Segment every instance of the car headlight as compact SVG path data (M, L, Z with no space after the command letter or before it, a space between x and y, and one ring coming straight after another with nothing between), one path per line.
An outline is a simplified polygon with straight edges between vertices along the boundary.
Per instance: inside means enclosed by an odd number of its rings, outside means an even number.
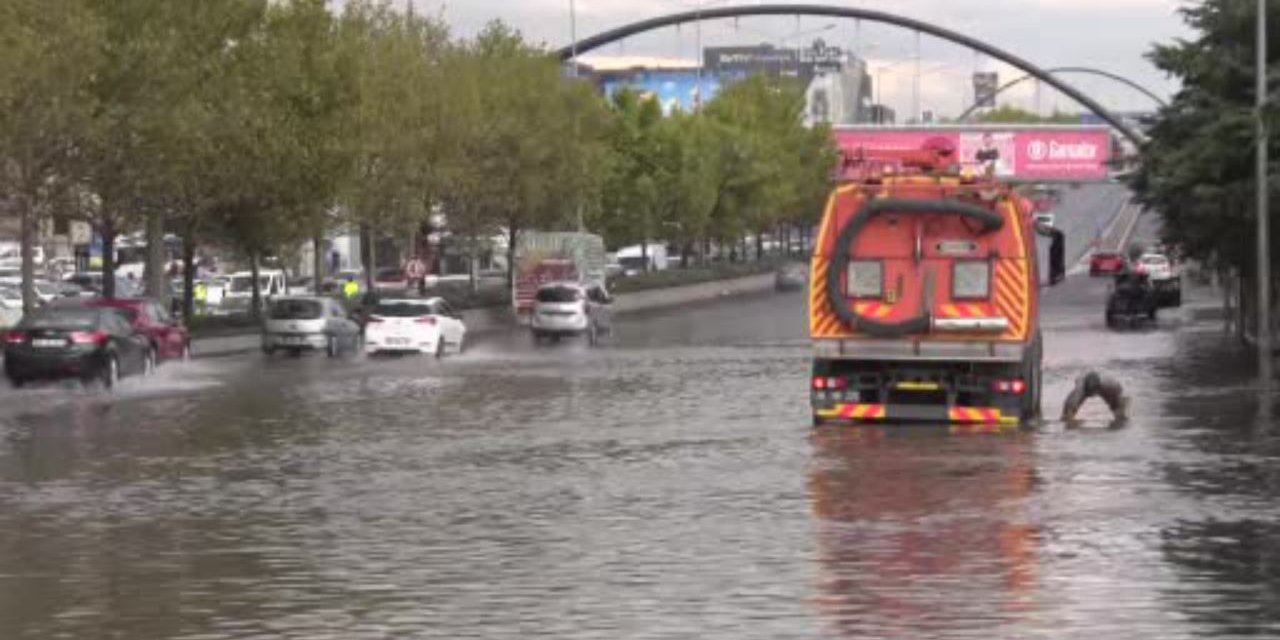
M850 261L847 266L846 279L846 291L848 296L858 298L878 298L883 296L883 264L878 261Z
M986 261L967 260L954 262L952 272L952 299L988 298L990 294L990 263Z

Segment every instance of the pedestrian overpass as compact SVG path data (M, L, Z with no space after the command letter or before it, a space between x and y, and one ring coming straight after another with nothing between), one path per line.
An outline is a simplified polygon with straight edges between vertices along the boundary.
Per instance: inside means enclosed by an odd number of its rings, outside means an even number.
M986 42L928 22L872 9L815 4L762 4L758 5L707 8L675 13L647 19L614 28L574 42L556 52L561 61L572 61L579 55L635 35L672 26L721 19L764 16L811 16L858 20L891 25L936 37L977 51L1006 63L1058 90L1083 106L1128 139L1136 146L1140 146L1144 139L1141 134L1122 119L1086 94L1047 70L1021 57Z

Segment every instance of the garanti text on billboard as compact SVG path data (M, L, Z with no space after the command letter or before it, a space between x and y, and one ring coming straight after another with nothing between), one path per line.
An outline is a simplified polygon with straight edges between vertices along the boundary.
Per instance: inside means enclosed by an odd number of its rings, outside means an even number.
M1111 136L1107 127L1087 126L983 126L891 127L840 127L833 132L838 146L846 155L861 149L867 152L884 151L909 151L922 149L928 143L946 140L956 149L961 166L977 172L991 170L1000 178L1030 181L1076 180L1085 181L1107 179L1111 148Z

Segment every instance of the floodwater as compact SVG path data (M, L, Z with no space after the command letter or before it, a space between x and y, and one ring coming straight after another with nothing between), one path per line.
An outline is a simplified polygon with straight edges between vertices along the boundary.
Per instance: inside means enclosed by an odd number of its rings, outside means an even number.
M480 344L459 359L266 359L257 355L166 367L158 378L128 384L114 396L57 387L0 395L0 639L67 638L725 638L1223 638L1280 636L1279 436L1251 382L1249 360L1192 308L1165 315L1156 329L1119 334L1102 327L1102 282L1079 277L1051 293L1046 304L1047 413L1055 413L1076 375L1094 367L1121 378L1134 399L1132 421L1113 425L1102 405L1088 405L1083 421L994 434L966 434L931 428L810 428L803 295L767 295L621 319L617 337L599 350L573 343L535 349L523 335Z

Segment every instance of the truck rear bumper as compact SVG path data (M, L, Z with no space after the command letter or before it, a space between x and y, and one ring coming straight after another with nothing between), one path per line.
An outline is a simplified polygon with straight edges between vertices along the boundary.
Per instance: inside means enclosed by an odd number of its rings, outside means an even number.
M814 358L830 360L943 361L1017 363L1023 360L1027 346L1020 342L1006 342L990 340L896 340L823 338L813 340Z
M909 422L1014 425L1019 424L1019 416L1007 414L997 407L975 407L947 406L846 403L837 403L826 408L815 408L814 417L821 422Z

